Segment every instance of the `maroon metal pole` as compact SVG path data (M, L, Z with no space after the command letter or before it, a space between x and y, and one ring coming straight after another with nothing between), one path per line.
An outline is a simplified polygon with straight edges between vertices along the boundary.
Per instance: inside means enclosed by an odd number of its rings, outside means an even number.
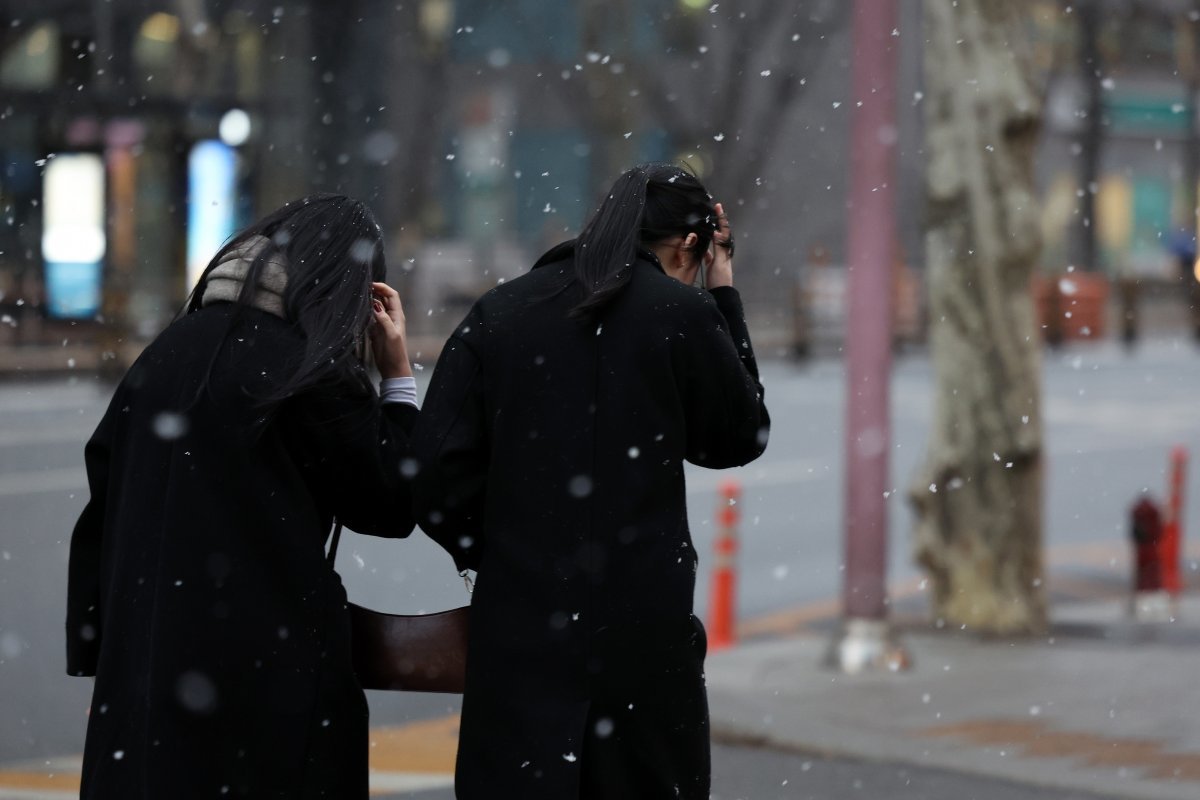
M847 394L845 425L845 567L843 577L843 630L830 655L836 665L851 672L879 665L898 667L889 661L886 597L888 456L890 445L889 390L891 364L892 274L895 235L894 166L897 137L895 77L899 39L893 35L896 23L895 0L854 0L850 174L848 233L846 336Z

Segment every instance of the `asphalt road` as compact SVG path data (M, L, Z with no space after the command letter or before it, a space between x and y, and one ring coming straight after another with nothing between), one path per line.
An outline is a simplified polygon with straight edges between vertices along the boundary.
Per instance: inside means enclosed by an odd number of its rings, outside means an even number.
M90 682L63 675L62 617L68 537L86 497L81 448L103 410L111 388L83 375L46 381L0 383L0 689L0 764L80 752ZM1076 347L1046 356L1044 364L1047 469L1046 545L1058 569L1071 569L1070 553L1085 545L1124 546L1130 502L1145 488L1162 497L1170 446L1200 443L1200 416L1193 412L1200 389L1200 355L1187 340L1150 342L1129 355L1107 344ZM764 363L764 381L774 424L768 454L749 467L720 474L696 469L689 472L689 515L702 562L697 589L697 611L705 615L717 481L733 476L743 483L739 593L740 617L746 619L837 596L841 565L842 415L845 376L840 362L827 360L801 365L782 361ZM409 613L460 605L468 599L449 558L419 533L400 543L346 534L338 561L353 600L376 608ZM911 520L904 491L923 451L930 418L931 367L924 355L910 355L897 360L892 388L893 421L890 578L894 583L917 575L908 555ZM456 702L439 697L372 696L373 720L394 725L456 711ZM1200 501L1200 481L1190 480L1184 520Z
M1041 787L935 769L784 752L716 744L713 750L713 780L711 800L896 800L1116 800L1088 793L1075 792L1056 787ZM415 800L454 800L452 789L438 789L394 796Z

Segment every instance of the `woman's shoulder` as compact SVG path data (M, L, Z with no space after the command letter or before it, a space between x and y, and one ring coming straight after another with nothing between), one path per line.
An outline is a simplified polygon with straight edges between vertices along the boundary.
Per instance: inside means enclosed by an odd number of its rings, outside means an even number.
M573 283L574 274L568 252L568 257L540 260L530 270L512 278L503 279L477 299L467 316L481 320L490 320L516 313L528 313L532 307L557 296L564 289Z
M654 302L666 302L688 313L704 316L716 311L717 306L711 293L707 290L693 285L689 285L669 276L657 265L646 259L639 259L633 280L630 287L634 296L641 296Z

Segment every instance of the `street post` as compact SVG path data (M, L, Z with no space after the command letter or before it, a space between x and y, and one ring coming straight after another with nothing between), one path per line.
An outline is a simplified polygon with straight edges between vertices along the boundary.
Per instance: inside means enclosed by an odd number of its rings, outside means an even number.
M888 627L886 594L888 459L890 445L889 390L891 364L892 270L895 235L894 170L897 138L895 78L899 40L895 34L896 0L855 0L853 15L853 42L848 260L847 264L845 465L844 559L841 624L826 659L828 665L846 672L905 668L910 660L892 636Z

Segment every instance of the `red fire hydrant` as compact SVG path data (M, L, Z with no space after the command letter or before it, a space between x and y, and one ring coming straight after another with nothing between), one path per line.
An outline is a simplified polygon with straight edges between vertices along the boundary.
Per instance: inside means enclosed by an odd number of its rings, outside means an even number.
M1131 514L1131 535L1135 552L1135 568L1133 589L1135 593L1162 591L1163 587L1164 573L1161 544L1163 533L1162 515L1160 509L1151 499L1144 497L1133 506Z

